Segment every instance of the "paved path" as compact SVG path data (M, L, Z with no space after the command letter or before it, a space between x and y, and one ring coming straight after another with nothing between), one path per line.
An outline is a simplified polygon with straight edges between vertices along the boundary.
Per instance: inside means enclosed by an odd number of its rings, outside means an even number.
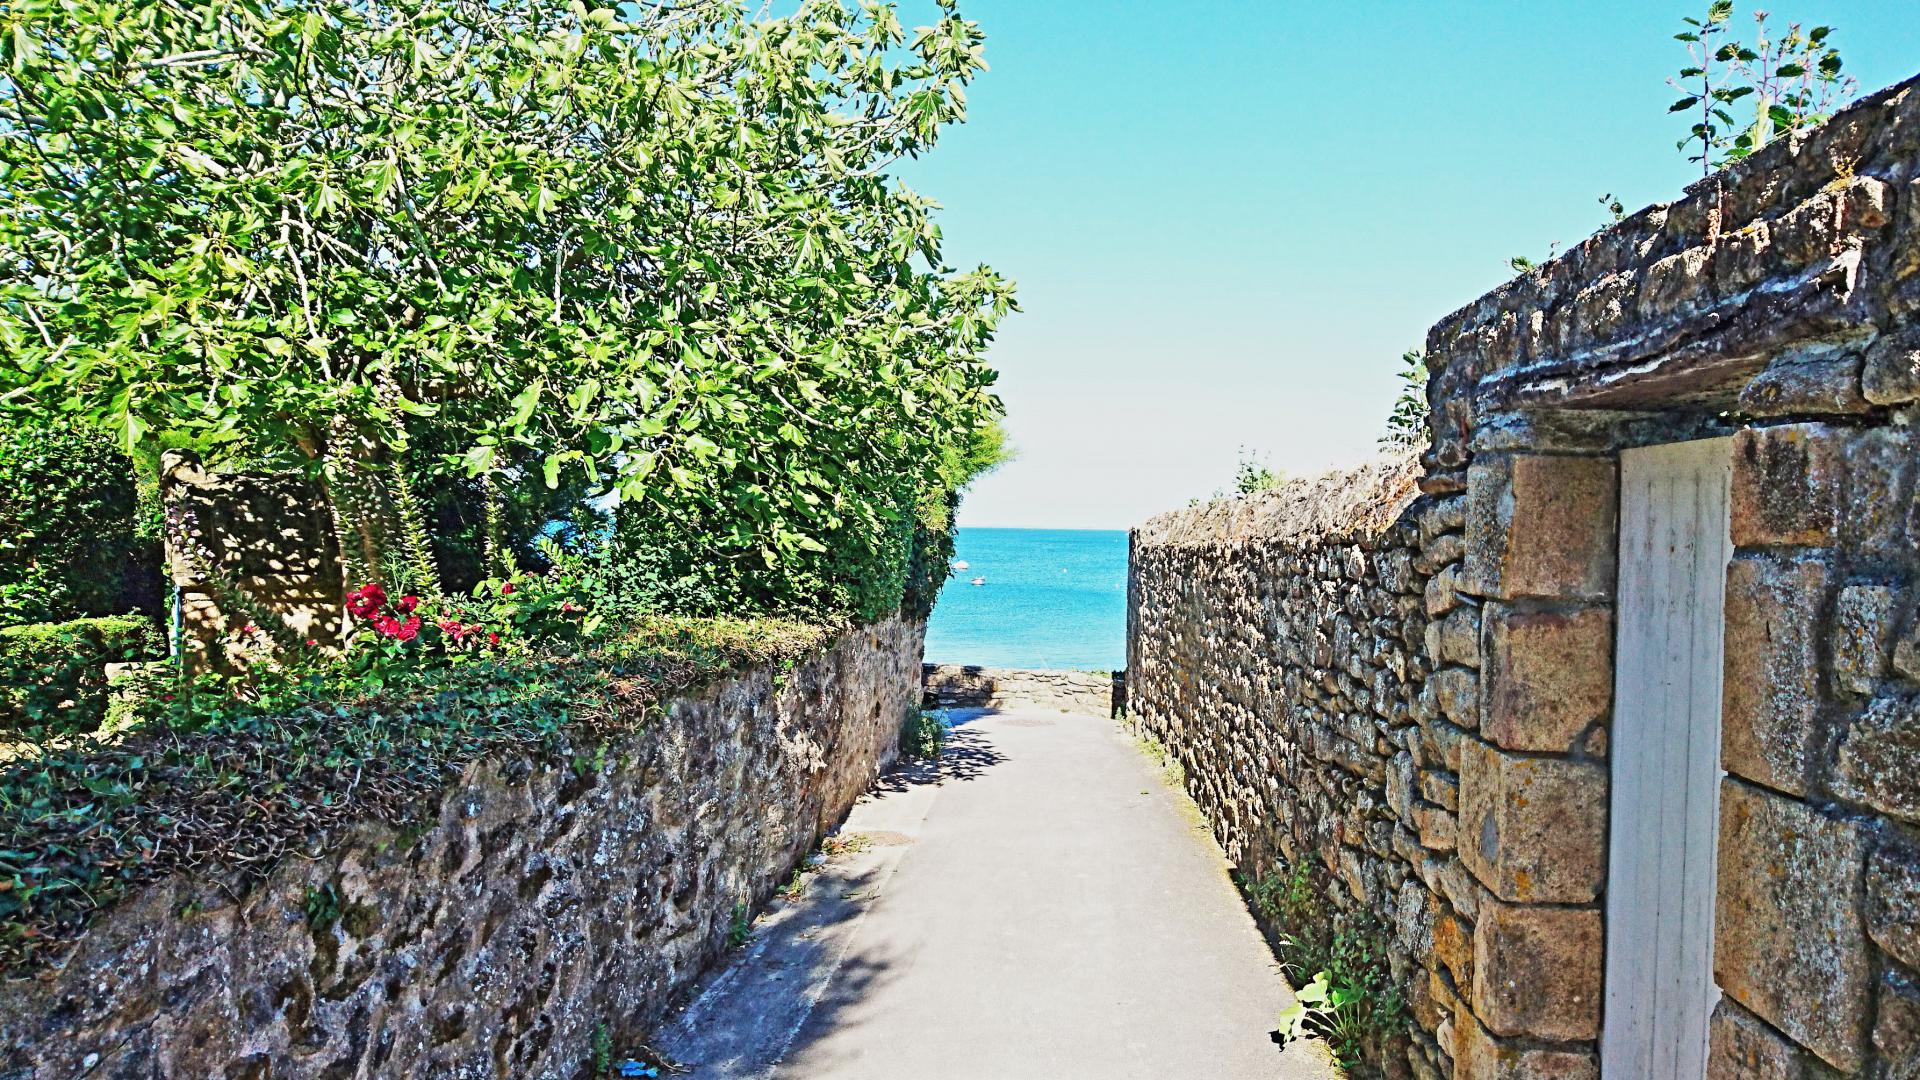
M897 771L857 808L840 835L864 837L865 848L831 860L809 878L805 898L780 905L757 925L754 942L713 976L656 1042L669 1057L693 1065L693 1078L812 1080L1157 1080L1173 1077L1284 1080L1335 1077L1312 1044L1278 1050L1270 1036L1288 990L1229 880L1226 863L1193 809L1111 720L1023 711L961 715L940 766Z

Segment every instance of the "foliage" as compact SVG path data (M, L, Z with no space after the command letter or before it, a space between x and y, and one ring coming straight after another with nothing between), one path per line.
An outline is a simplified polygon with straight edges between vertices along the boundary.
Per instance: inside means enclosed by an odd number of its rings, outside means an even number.
M1284 474L1274 470L1258 455L1242 447L1236 468L1234 491L1240 495L1256 494L1279 487L1284 481Z
M1295 994L1295 1002L1282 1011L1278 1024L1285 1040L1316 1036L1324 1039L1338 1064L1351 1068L1363 1062L1369 1054L1404 1030L1407 1015L1404 998L1394 986L1385 955L1375 933L1344 930L1335 933L1327 967L1320 968Z
M753 936L751 907L745 900L735 903L732 909L727 934L727 949L738 950L751 943Z
M1714 169L1746 157L1776 139L1820 125L1858 92L1857 80L1843 74L1843 59L1830 40L1834 28L1822 25L1803 30L1800 23L1789 23L1786 33L1769 37L1767 11L1755 11L1755 39L1747 45L1731 37L1732 0L1711 0L1702 19L1686 18L1687 29L1674 36L1687 48L1688 62L1669 83L1684 95L1671 106L1670 112L1695 114L1687 136L1676 145L1709 176ZM1735 118L1735 103L1752 97L1753 119L1749 122Z
M1425 447L1432 437L1429 428L1430 406L1427 394L1428 374L1423 350L1416 348L1403 352L1401 369L1396 373L1401 385L1387 423L1386 431L1379 440L1380 447L1392 451L1405 451Z
M934 711L916 710L909 713L903 725L899 739L900 752L903 757L924 761L937 761L952 727L945 717Z
M665 699L746 665L790 665L825 643L824 629L783 621L660 619L600 646L562 657L508 649L486 651L459 665L394 666L372 674L338 662L264 674L248 694L202 692L178 696L158 720L106 742L83 737L37 748L0 768L0 970L43 959L82 933L91 914L138 885L183 870L213 867L251 881L321 830L348 820L409 821L452 772L485 755L515 753L583 768L603 760L609 741L645 726Z
M1294 1003L1281 1013L1280 1030L1285 1038L1322 1037L1340 1064L1351 1069L1403 1032L1407 1016L1405 1000L1394 981L1384 947L1385 930L1368 912L1331 912L1325 901L1325 885L1304 861L1240 883L1254 911L1275 930L1280 964L1297 986Z
M500 485L584 483L706 539L702 558L719 565L804 563L801 576L834 581L904 552L914 507L939 485L950 454L1000 413L982 353L1013 302L1010 285L985 268L958 274L943 265L933 203L886 177L893 162L931 150L942 127L965 118L965 87L984 67L980 31L943 0L937 21L908 35L891 4L803 0L785 17L756 16L734 0L595 8L527 0L218 0L195 6L163 0L25 0L0 12L0 250L15 269L0 290L0 402L58 410L111 429L129 447L189 436L226 457L303 465L332 480L353 461L387 462L436 429L454 433L419 470L457 469Z
M0 628L0 731L36 737L90 731L100 727L110 702L104 664L149 659L166 655L165 642L153 621L137 615L102 617Z
M156 613L160 605L159 545L142 509L133 464L104 437L63 424L0 418L0 625L54 621L111 614L138 607Z

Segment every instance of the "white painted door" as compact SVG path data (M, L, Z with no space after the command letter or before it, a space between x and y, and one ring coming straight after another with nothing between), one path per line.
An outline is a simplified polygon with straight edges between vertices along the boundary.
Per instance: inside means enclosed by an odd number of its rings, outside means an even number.
M1731 439L1714 439L1623 451L1622 460L1614 719L1610 744L1612 778L1607 915L1606 993L1602 1047L1603 1080L1701 1080L1705 1075L1709 1017L1719 995L1712 977L1725 581L1731 550L1728 519Z

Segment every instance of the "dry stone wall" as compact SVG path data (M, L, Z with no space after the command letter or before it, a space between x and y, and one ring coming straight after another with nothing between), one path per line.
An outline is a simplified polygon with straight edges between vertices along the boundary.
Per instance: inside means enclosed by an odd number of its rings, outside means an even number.
M1381 468L1155 520L1135 533L1129 667L1132 713L1186 761L1194 791L1243 869L1311 857L1346 885L1341 898L1395 922L1394 954L1417 1022L1409 1069L1462 1080L1597 1080L1606 1017L1604 986L1621 452L1629 448L1731 435L1731 565L1727 570L1713 978L1723 992L1711 1018L1708 1077L1920 1079L1920 281L1920 79L1877 94L1805 136L1775 145L1691 188L1681 200L1642 211L1440 321L1427 338L1432 435L1417 472L1418 496L1381 485Z
M838 824L895 752L902 719L918 703L923 624L900 618L851 634L786 674L755 670L674 702L664 719L601 754L582 746L578 764L542 765L520 759L480 761L455 778L410 832L366 823L323 838L240 897L216 882L180 876L138 892L102 917L62 968L0 987L0 1075L12 1080L143 1078L575 1078L585 1076L600 1026L617 1048L639 1041L679 993L723 951L736 903L763 903L823 834Z
M1240 875L1252 881L1308 867L1335 908L1366 912L1390 926L1393 966L1421 1023L1421 1036L1393 1066L1436 1076L1441 1061L1433 1033L1473 964L1471 937L1446 897L1458 894L1477 911L1475 887L1457 860L1458 764L1464 729L1478 713L1475 636L1447 584L1463 546L1464 500L1420 496L1415 462L1401 459L1157 517L1133 534L1129 594L1128 717L1180 760L1191 791Z
M1008 709L1024 707L1110 717L1123 705L1124 673L1117 673L1056 669L1015 669L949 664L924 666L924 705L929 708L979 708Z

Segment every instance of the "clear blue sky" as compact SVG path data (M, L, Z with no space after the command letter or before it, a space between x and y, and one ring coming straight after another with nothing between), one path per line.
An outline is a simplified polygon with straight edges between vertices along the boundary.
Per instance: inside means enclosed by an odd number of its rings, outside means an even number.
M962 0L962 13L984 25L990 70L970 91L971 119L902 175L947 207L941 219L952 263L987 262L1018 281L1024 312L1011 318L993 352L1020 460L978 483L962 510L963 525L1122 528L1228 484L1242 445L1295 476L1351 464L1370 456L1394 394L1398 358L1433 322L1502 281L1507 257L1575 243L1607 220L1596 198L1610 191L1632 208L1673 198L1698 172L1673 149L1684 125L1665 111L1676 95L1663 81L1685 58L1671 35L1705 2L1340 2L1081 0ZM1836 42L1866 93L1920 72L1920 3L1915 0L1778 0L1774 18L1836 24Z

